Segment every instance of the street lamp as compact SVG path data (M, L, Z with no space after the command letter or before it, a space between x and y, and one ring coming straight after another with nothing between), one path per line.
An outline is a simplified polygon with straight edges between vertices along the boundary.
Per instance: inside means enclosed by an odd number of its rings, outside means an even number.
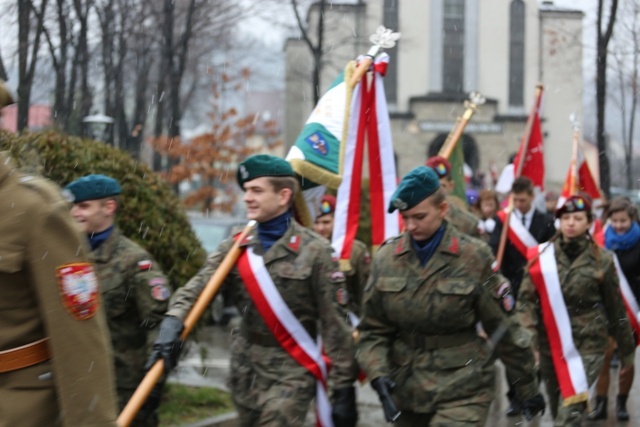
M85 125L85 134L87 134L97 141L107 142L109 134L110 126L112 126L115 120L111 117L103 114L93 114L95 115L90 115L83 118L83 122Z

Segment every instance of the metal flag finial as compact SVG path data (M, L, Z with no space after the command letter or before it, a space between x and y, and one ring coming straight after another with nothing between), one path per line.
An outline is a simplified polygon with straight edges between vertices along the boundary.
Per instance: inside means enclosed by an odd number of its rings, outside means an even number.
M376 32L370 36L369 40L373 45L367 54L367 56L375 57L382 49L388 49L392 48L396 45L396 41L400 38L401 34L398 32L394 32L390 29L385 28L384 26L380 25L376 30Z
M574 112L570 114L569 119L571 121L572 125L574 131L578 131L580 128L580 122L579 122L577 114Z

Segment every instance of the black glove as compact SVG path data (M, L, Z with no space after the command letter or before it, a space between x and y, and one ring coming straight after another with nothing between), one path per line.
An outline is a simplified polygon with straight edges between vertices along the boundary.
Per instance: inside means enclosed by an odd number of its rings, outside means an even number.
M539 393L533 397L529 399L523 400L521 403L522 413L527 421L531 421L537 414L544 415L545 409L545 402L543 396Z
M392 423L396 421L401 414L391 396L391 392L396 386L395 382L388 377L382 376L371 381L371 384L378 394L383 407L386 421Z
M355 427L358 421L358 417L355 388L353 386L334 390L332 397L332 417L335 427Z
M161 322L158 336L152 348L152 351L145 366L148 371L155 362L161 358L164 359L164 369L167 373L174 368L177 363L182 347L183 342L181 341L180 336L184 328L183 322L179 319L173 316L165 316Z

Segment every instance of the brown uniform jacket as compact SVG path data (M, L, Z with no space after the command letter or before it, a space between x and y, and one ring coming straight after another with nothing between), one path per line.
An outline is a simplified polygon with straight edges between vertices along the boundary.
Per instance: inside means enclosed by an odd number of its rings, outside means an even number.
M53 184L40 177L22 176L9 164L6 157L0 152L0 267L0 352L26 345L47 337L50 360L31 366L0 373L0 427L84 426L99 427L115 427L117 417L112 361L106 324L101 308L87 320L77 320L66 307L56 277L57 267L72 263L87 263L86 248L68 212L68 207Z

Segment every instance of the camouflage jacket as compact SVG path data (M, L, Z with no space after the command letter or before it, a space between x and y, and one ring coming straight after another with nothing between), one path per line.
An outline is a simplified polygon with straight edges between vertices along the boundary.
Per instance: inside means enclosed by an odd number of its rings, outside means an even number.
M496 352L519 381L516 387L517 396L530 399L536 392L538 385L534 373L534 362L528 334L500 308L500 296L496 290L502 288L506 280L492 270L494 259L488 246L479 240L471 238L447 224L445 233L431 260L422 268L411 244L410 236L406 232L383 245L374 257L370 279L365 290L364 311L359 328L358 361L371 380L384 375L390 377L398 384L394 397L402 409L425 413L433 412L438 405L456 401L458 405L493 400L494 373L492 352L487 343L476 334L476 323L481 322L488 335L497 341Z
M613 336L618 344L618 350L621 360L626 364L632 363L635 349L632 333L621 297L618 279L610 252L601 248L589 241L585 249L572 263L564 252L559 239L553 242L560 283L564 300L567 307L572 328L572 336L576 347L581 354L603 354L608 346L608 335ZM521 324L533 333L534 344L542 354L549 355L550 351L545 327L542 320L538 295L530 276L527 271L520 289L518 299L518 314Z
M348 309L357 316L361 316L361 309L364 289L368 279L370 271L371 256L366 245L362 242L358 240L354 240L350 260L350 269L345 272L346 285L349 296Z
M265 253L257 237L256 227L239 245L243 248L252 247L256 254L263 256L264 263L283 299L291 311L305 327L312 337L316 337L318 327L321 334L325 351L332 361L332 368L328 377L335 387L350 387L357 374L353 368L354 346L347 318L347 300L343 296L346 292L343 272L339 271L337 262L332 259L332 249L326 240L293 221L285 234ZM234 239L228 239L221 244L217 250L210 254L203 268L183 287L176 291L167 314L184 319L209 279L216 270L233 244ZM253 303L235 266L222 284L228 287L233 300L243 316L240 331L250 343L254 337L273 337ZM271 346L263 351L287 355L286 351L279 346ZM296 373L312 380L311 374L301 367ZM282 375L292 375L283 370ZM253 346L261 345L254 340Z
M148 252L134 242L124 236L115 226L110 237L91 253L96 269L115 356L116 380L118 388L129 389L137 387L145 372L144 367L148 354L148 344L153 342L156 330L167 309L170 292L166 277Z
M446 218L449 223L457 228L461 232L473 237L480 237L479 224L479 219L469 212L462 209L458 206L457 202L450 202L455 197L450 196L446 198L449 201L447 214Z

